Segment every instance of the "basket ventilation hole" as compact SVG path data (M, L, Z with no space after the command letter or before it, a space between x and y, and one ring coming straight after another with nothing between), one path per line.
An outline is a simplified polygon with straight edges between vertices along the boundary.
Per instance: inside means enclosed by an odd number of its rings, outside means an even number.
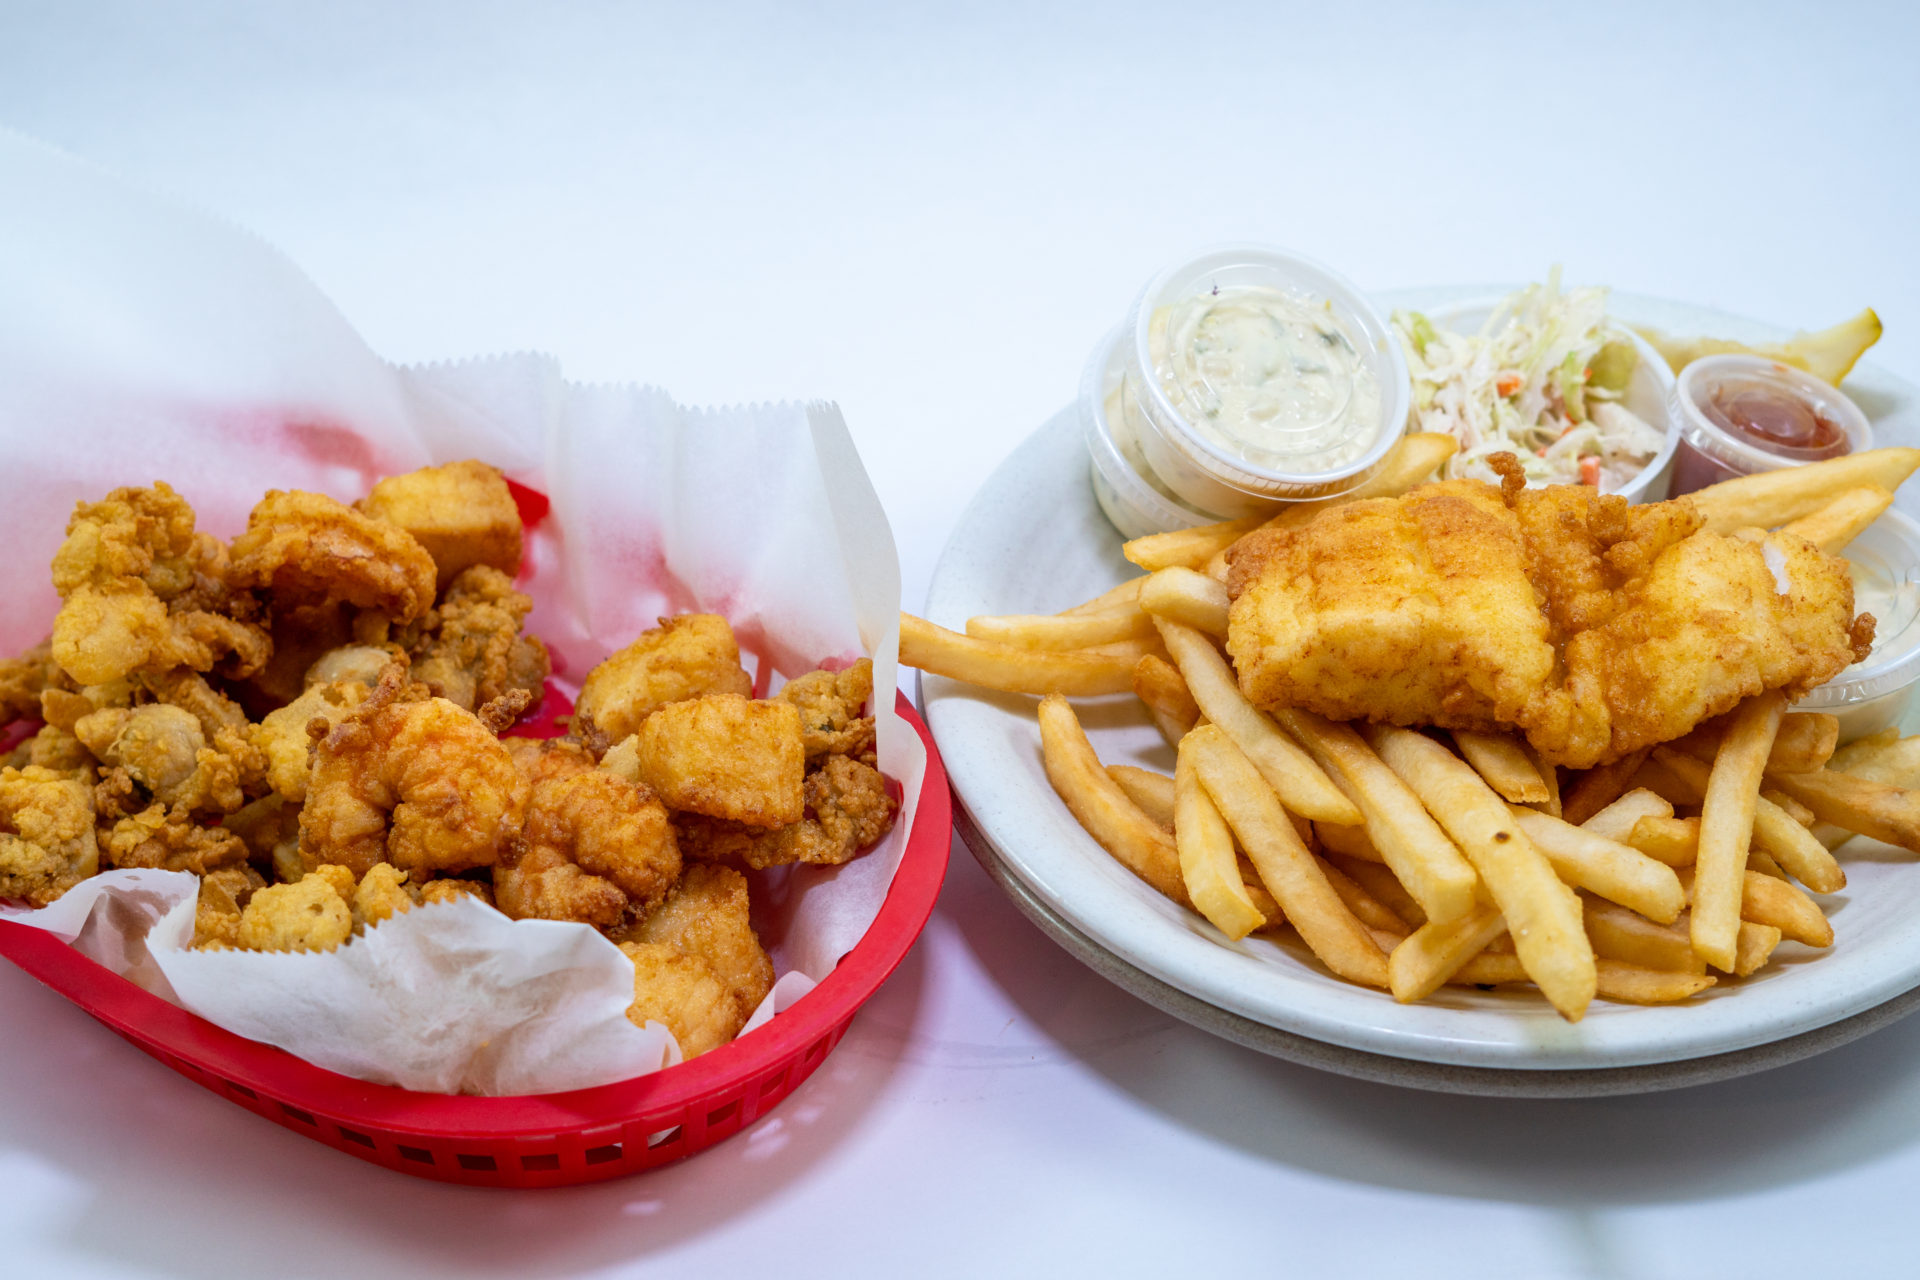
M523 1171L557 1171L560 1167L559 1155L550 1153L548 1154L530 1155L521 1157L521 1163Z
M764 1099L782 1091L787 1082L787 1076L785 1072L781 1072L762 1083L760 1090L760 1096Z
M708 1127L717 1127L732 1119L739 1112L739 1100L733 1100L708 1113L707 1120Z
M587 1149L585 1153L585 1159L588 1164L602 1164L619 1160L622 1155L622 1145L616 1143Z
M257 1099L257 1092L249 1087L229 1081L225 1083L229 1091L250 1099Z
M341 1126L337 1128L341 1137L346 1140L372 1149L375 1145L374 1139L367 1134Z
M678 1140L682 1134L682 1127L677 1125L668 1129L656 1132L648 1138L647 1144L650 1149L659 1147Z
M828 1048L826 1039L823 1039L808 1047L804 1056L805 1063L815 1064L824 1058Z
M464 1170L475 1171L497 1171L497 1164L495 1158L489 1155L459 1154L457 1158L459 1166Z
M427 1149L402 1145L398 1149L403 1159L419 1163L434 1164L434 1159L433 1153Z
M315 1116L308 1112L282 1103L279 1108L286 1117L308 1125L316 1125Z

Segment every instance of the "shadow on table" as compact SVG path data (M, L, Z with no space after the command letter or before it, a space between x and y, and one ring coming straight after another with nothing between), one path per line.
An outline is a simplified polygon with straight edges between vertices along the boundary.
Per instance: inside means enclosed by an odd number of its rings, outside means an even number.
M1218 1038L1160 1013L1085 967L1034 927L1002 894L967 892L975 881L995 889L972 858L955 857L943 906L989 976L1040 1030L1076 1052L1090 1069L1186 1127L1256 1156L1324 1175L1401 1190L1561 1207L1683 1202L1777 1187L1871 1161L1920 1141L1920 1016L1812 1059L1734 1081L1636 1097L1569 1100L1510 1100L1449 1095L1360 1081L1281 1061Z
M37 1036L5 1033L7 1075L17 1086L0 1091L0 1156L20 1150L70 1173L86 1199L62 1215L72 1249L157 1275L271 1275L276 1276L570 1274L662 1252L744 1214L797 1180L855 1131L887 1088L895 1063L889 1055L859 1052L861 1020L810 1079L771 1114L725 1143L660 1171L591 1186L546 1191L503 1191L450 1186L406 1177L339 1154L243 1111L160 1066L12 967L0 964L0 1026L43 1028ZM871 1003L886 1024L911 1024L924 984L924 949L916 948Z

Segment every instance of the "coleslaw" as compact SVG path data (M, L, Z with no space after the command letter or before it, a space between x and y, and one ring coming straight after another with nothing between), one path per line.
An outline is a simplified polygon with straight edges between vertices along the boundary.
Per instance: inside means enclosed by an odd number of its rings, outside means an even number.
M1412 382L1412 430L1450 433L1462 448L1444 467L1444 478L1498 479L1486 460L1493 453L1511 452L1519 456L1529 484L1584 483L1612 493L1626 486L1662 449L1665 437L1621 402L1638 360L1637 348L1624 336L1609 330L1606 315L1608 291L1601 286L1561 290L1557 266L1544 284L1532 285L1502 300L1475 335L1441 330L1420 312L1395 311L1391 322L1405 350Z

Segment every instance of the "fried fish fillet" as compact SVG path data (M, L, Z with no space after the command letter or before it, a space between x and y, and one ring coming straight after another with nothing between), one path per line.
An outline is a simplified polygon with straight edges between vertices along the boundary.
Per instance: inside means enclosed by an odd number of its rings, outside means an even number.
M1231 556L1229 647L1245 694L1262 707L1299 706L1332 718L1477 730L1518 728L1547 760L1584 769L1676 737L1754 694L1778 688L1797 698L1865 655L1872 619L1854 620L1847 563L1787 533L1752 539L1706 533L1690 499L1636 506L1578 485L1529 490L1462 480L1422 486L1399 498L1364 500L1329 509L1303 527L1257 533Z

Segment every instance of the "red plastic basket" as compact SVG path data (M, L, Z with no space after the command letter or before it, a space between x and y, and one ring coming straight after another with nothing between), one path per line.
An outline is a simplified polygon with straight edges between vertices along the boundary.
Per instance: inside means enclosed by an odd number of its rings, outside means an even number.
M485 1098L420 1093L356 1080L307 1063L282 1050L237 1035L166 1002L96 964L43 930L0 921L0 953L169 1067L263 1117L343 1152L403 1173L467 1185L507 1187L563 1186L622 1176L665 1165L721 1142L769 1111L811 1075L841 1039L857 1009L872 996L920 936L947 871L952 802L942 764L926 727L902 695L897 707L927 747L926 778L903 858L879 914L860 942L819 986L762 1028L690 1062L623 1083L557 1094Z

